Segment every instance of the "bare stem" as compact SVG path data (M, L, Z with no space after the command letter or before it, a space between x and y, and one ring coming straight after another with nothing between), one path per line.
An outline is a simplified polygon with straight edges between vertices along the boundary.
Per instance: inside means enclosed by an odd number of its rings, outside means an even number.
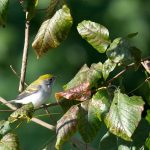
M129 69L133 67L135 64L136 63L132 63L127 66L126 67L126 68L121 71L116 75L114 77L107 81L107 85L108 84L112 82L123 74Z
M18 79L20 79L20 77L13 67L14 66L10 65L10 68L14 74L15 74ZM25 86L27 86L29 85L25 82L24 81Z
M28 23L31 23L27 20L28 12L26 12L26 16L25 29L25 34L24 45L23 52L22 61L21 74L19 86L19 92L22 92L24 88L24 83L26 74L27 62L28 51L29 41L29 30L30 24Z
M30 120L34 122L35 122L35 123L40 125L44 127L54 131L55 130L55 126L49 124L37 118L34 117ZM0 102L2 103L11 109L15 111L17 108L13 105L1 97L0 98Z

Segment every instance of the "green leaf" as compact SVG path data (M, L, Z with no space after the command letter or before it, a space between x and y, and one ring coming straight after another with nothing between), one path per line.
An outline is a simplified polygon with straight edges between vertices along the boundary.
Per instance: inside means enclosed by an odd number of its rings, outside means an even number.
M64 41L67 37L69 31L71 27L73 22L70 12L69 8L65 5L61 8L63 9L59 9L52 18L47 20L43 22L32 44L32 46L35 50L38 58L48 51L48 49L55 48L59 46L62 41Z
M18 139L16 135L17 134L9 133L5 135L0 141L0 150L20 150L19 145Z
M70 108L71 106L81 103L78 101L74 100L68 101L67 99L63 99L63 101L62 99L60 105L64 112L68 111Z
M110 150L110 146L111 148L111 150L146 150L145 146L144 145L146 139L150 130L150 127L148 123L143 119L142 119L140 123L133 136L133 140L132 142L130 141L126 141L114 135L109 132L108 132L104 135L100 141L100 150Z
M110 131L111 132L116 135L122 138L123 139L130 141L132 140L131 138L141 119L141 114L143 110L144 101L143 101L141 97L137 96L128 97L126 94L123 94L119 91L121 90L116 90L114 96L113 101L111 105L110 109L105 119L105 122Z
M27 104L18 109L9 116L8 120L11 124L12 123L18 120L23 119L24 120L25 118L28 122L32 117L32 115L34 111L34 107L32 103L28 103L30 104Z
M76 106L72 106L62 117L61 119L57 121L56 131L57 137L56 145L55 146L57 150L59 150L62 144L70 138L77 130L77 119L79 111L79 109L77 105Z
M148 149L150 149L150 134L149 132L149 136L146 140L145 144Z
M79 132L81 135L84 141L87 143L91 142L94 139L98 132L101 126L101 121L104 116L108 110L110 104L109 103L109 97L106 89L101 89L93 96L91 100L90 99L88 105L86 109L81 102L82 109L81 107L80 110L80 116L78 120L79 125L78 123Z
M59 9L65 4L65 0L51 0L47 9L47 18L51 18L55 13L58 9Z
M111 60L116 63L125 64L129 64L132 60L132 56L130 50L130 46L128 40L124 38L116 38L110 45L110 47L108 48L106 53L108 58Z
M9 0L0 0L0 26L3 25L1 26L5 27L7 17L7 13L8 9Z
M89 21L84 20L83 22L82 20L82 22L78 24L77 29L79 33L82 37L84 39L95 48L98 52L103 53L105 52L107 48L110 43L109 37L109 33L108 29L101 25L97 23Z
M38 4L38 0L21 0L20 2L25 12L26 10L28 12L27 19L27 20L31 20L34 16L36 8Z
M94 95L93 96L91 100L89 100L88 104L87 102L87 106L84 106L86 101L83 104L81 103L82 108L80 108L80 116L78 120L79 125L78 123L79 132L81 135L84 141L87 143L91 142L94 139L98 132L101 126L101 121L104 116L108 110L109 106L110 106L109 101L109 97L106 89L101 89Z
M134 32L136 33L131 33L127 35L127 38L132 38L138 35L138 32Z
M9 121L1 120L0 123L0 134L3 135L7 133L7 132L11 130L10 124Z
M147 110L146 120L149 122L150 125L150 110Z
M92 114L88 116L87 110L86 112L85 109L81 107L80 106L80 110L78 120L78 129L81 136L84 141L84 142L88 143L92 141L95 137L98 132L99 128L100 130L101 123L98 118L93 115L92 117Z
M98 118L101 122L103 118L106 114L106 112L108 112L110 105L110 101L109 101L110 99L108 93L106 89L101 89L94 95L93 95L92 99L89 103L88 114L88 119L91 120L93 118Z
M109 59L107 59L104 63L103 65L102 72L104 80L106 80L108 77L110 73L111 72L115 69L116 65L116 63L115 63Z
M85 64L79 71L71 81L64 86L64 89L67 90L71 88L75 87L83 83L88 82L90 83L90 87L93 87L97 85L97 81L102 77L102 71L101 73L102 67L102 63L100 62L96 64L92 64L90 68Z
M118 146L117 144L117 140L116 136L112 134L109 132L107 132L101 139L99 145L99 147L100 145L99 150L110 150L111 147L111 150L117 150Z
M136 65L136 69L138 69L141 64L141 52L138 48L134 47L131 47L130 50L131 54Z

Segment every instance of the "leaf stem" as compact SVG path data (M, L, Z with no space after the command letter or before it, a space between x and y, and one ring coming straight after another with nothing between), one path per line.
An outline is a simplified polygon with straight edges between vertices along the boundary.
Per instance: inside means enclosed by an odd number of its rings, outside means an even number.
M29 39L29 31L30 23L28 19L27 21L28 12L26 12L26 18L25 27L25 31L24 46L23 51L22 62L21 73L19 85L19 92L22 92L24 88L24 83L26 74L27 62L28 53Z
M116 75L105 83L108 85L109 84L119 77L123 74L129 69L133 67L135 64L136 63L132 63L128 65L125 67L126 68L121 71Z

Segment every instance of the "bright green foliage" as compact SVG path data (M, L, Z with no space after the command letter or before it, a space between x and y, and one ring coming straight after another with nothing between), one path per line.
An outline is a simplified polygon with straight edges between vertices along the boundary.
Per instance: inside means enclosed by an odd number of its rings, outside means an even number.
M18 109L9 116L8 120L11 124L12 123L18 120L23 119L24 120L25 118L28 122L32 117L32 115L34 111L34 107L32 103L28 103L30 104L27 104Z
M74 87L86 82L89 82L90 83L90 87L92 87L96 86L97 81L102 77L102 71L101 73L102 67L102 63L100 62L96 64L92 64L90 68L85 64L79 71L71 81L64 86L65 91L66 90Z
M19 146L18 137L17 138L16 134L12 133L9 133L5 135L0 141L0 150L20 150Z
M141 114L143 110L143 107L144 103L141 97L135 96L129 97L125 94L123 94L119 91L121 90L116 90L114 96L113 101L111 105L110 109L105 119L105 122L110 131L111 132L116 135L122 138L123 139L130 141L132 140L131 137L133 134L138 125L140 120L141 120Z
M104 26L94 22L84 20L83 22L82 20L82 22L78 24L77 29L79 33L82 37L83 38L95 48L98 52L103 53L105 52L107 48L110 43L109 36L109 31Z
M8 7L9 0L0 0L0 26L3 25L1 26L5 26L6 22L7 15Z
M129 64L131 62L132 58L130 50L129 51L130 47L129 43L126 39L122 38L116 38L110 45L110 46L107 51L106 53L108 58L114 62L117 63L125 64Z
M111 72L115 69L116 65L117 64L112 61L113 60L107 59L104 63L102 68L102 72L104 80L106 80L108 77L110 73Z
M79 113L79 109L78 106L72 106L62 117L61 119L57 121L56 131L57 137L56 145L55 146L57 150L59 150L62 144L70 138L77 130L77 118Z
M108 94L107 89L101 89L94 95L93 96L90 102L89 101L88 114L88 119L98 118L100 122L101 120L102 122L103 117L107 114L105 113L108 112L110 105L110 99Z
M73 22L70 12L69 8L65 5L63 7L56 12L52 18L47 20L43 22L32 44L32 46L35 50L38 58L48 51L48 49L55 48L59 46L62 41L66 39Z
M92 141L94 139L98 132L101 126L102 120L102 119L107 111L108 111L109 107L109 97L106 89L101 89L95 94L89 102L87 107L83 109L83 107L80 108L80 116L78 122L79 122L78 127L79 125L79 132L85 142L88 143Z

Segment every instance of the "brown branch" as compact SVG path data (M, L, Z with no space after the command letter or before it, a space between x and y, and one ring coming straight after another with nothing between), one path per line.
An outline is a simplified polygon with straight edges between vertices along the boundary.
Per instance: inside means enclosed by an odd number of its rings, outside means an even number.
M21 74L19 86L19 92L22 92L24 88L24 84L26 72L27 64L28 49L29 43L29 32L30 22L27 20L28 12L26 12L26 16L25 29L25 34L24 45L23 52L22 61Z
M126 68L121 71L116 75L112 78L105 83L108 84L109 84L119 77L123 74L129 69L133 67L135 64L136 63L132 63L128 65L127 64Z
M62 102L63 104L63 99L62 101L51 103L42 105L42 106L34 110L37 110L50 107L57 106L61 104Z
M34 122L35 122L35 123L40 125L44 127L54 131L55 130L55 126L49 124L37 118L34 117L30 120ZM15 111L17 108L13 105L1 97L0 98L0 102L2 103L11 109Z

